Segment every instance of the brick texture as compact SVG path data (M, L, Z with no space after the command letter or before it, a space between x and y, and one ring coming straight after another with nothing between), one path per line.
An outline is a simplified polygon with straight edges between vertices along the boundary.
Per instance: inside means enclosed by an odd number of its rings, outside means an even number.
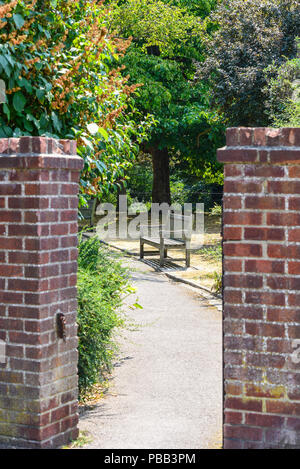
M6 363L0 363L0 444L5 447L44 448L59 447L77 437L77 366L76 305L77 238L75 228L77 221L78 191L79 174L84 163L76 154L76 143L72 141L62 141L41 137L23 137L19 139L0 139L0 339L6 343ZM60 312L66 317L66 340L58 336L57 317Z
M225 164L224 207L224 409L224 448L300 448L300 128L269 129L265 128L233 128L227 130L227 146L219 150L218 159Z

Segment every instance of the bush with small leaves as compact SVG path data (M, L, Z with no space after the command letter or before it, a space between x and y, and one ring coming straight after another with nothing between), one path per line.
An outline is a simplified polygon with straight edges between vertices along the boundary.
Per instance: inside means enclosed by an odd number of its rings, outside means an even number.
M113 333L116 328L125 326L124 318L121 313L122 304L125 296L133 291L129 281L128 271L122 265L119 259L102 246L97 237L81 241L79 245L78 298L78 310L79 362L78 367L80 396L84 397L85 393L95 384L103 379L106 373L111 370L114 356L117 349L116 343L113 337Z
M278 68L274 63L266 69L267 80L270 76L268 83L264 90L267 97L266 108L273 126L278 127L300 127L300 55L298 51L298 57L294 59L288 60ZM298 45L300 52L300 42Z

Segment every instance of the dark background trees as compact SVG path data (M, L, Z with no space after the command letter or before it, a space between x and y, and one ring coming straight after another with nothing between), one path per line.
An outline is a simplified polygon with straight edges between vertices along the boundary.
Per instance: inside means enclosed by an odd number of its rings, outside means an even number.
M216 29L205 38L206 50L206 58L201 68L201 76L209 86L211 93L211 104L220 114L224 115L228 126L263 126L271 124L268 109L268 96L265 91L268 81L276 76L278 68L288 59L296 56L296 36L300 34L300 13L299 2L295 0L224 0L219 2L215 11L211 13L210 20L216 25ZM272 64L273 68L269 70L269 74L265 73L266 68Z

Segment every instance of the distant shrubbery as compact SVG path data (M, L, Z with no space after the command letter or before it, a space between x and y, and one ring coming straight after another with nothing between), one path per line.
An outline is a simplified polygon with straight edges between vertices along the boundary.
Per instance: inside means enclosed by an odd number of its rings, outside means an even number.
M196 203L204 203L205 207L205 211L209 211L215 204L220 204L222 199L222 188L217 184L207 184L204 180L200 180L180 170L172 164L170 181L171 201L174 205L176 203L182 205L186 203L191 203L195 206ZM152 178L153 178L151 165L148 161L144 161L135 165L128 174L129 178L127 192L129 201L135 201L142 202L150 206L152 197Z
M147 135L154 122L150 116L141 116L134 105L133 97L139 85L135 83L129 84L127 74L122 75L120 61L132 41L118 38L108 31L111 20L111 14L103 1L69 0L0 0L0 79L5 81L6 89L6 102L0 105L0 138L36 135L77 140L78 154L83 158L85 163L80 182L81 194L80 200L82 204L90 197L116 191L124 178L124 173L132 164L142 142L147 139Z
M79 247L78 296L78 325L79 347L79 390L81 398L87 390L100 380L104 373L111 370L113 357L116 350L116 344L112 335L115 328L124 325L124 320L120 313L124 294L132 292L129 282L128 272L113 254L103 247L97 238L92 238L85 241L81 240Z

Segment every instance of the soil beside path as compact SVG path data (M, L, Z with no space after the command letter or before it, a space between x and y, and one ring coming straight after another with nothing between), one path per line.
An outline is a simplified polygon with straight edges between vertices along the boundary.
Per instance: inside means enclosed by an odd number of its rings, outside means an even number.
M194 449L221 447L222 403L222 316L218 310L209 306L196 290L170 281L165 275L152 272L151 268L141 262L130 260L129 262L133 269L132 277L137 290L138 301L143 306L143 310L131 310L128 314L141 326L137 330L125 331L126 340L122 338L119 359L114 371L109 392L97 405L80 417L80 430L88 433L92 441L83 448L112 449Z

